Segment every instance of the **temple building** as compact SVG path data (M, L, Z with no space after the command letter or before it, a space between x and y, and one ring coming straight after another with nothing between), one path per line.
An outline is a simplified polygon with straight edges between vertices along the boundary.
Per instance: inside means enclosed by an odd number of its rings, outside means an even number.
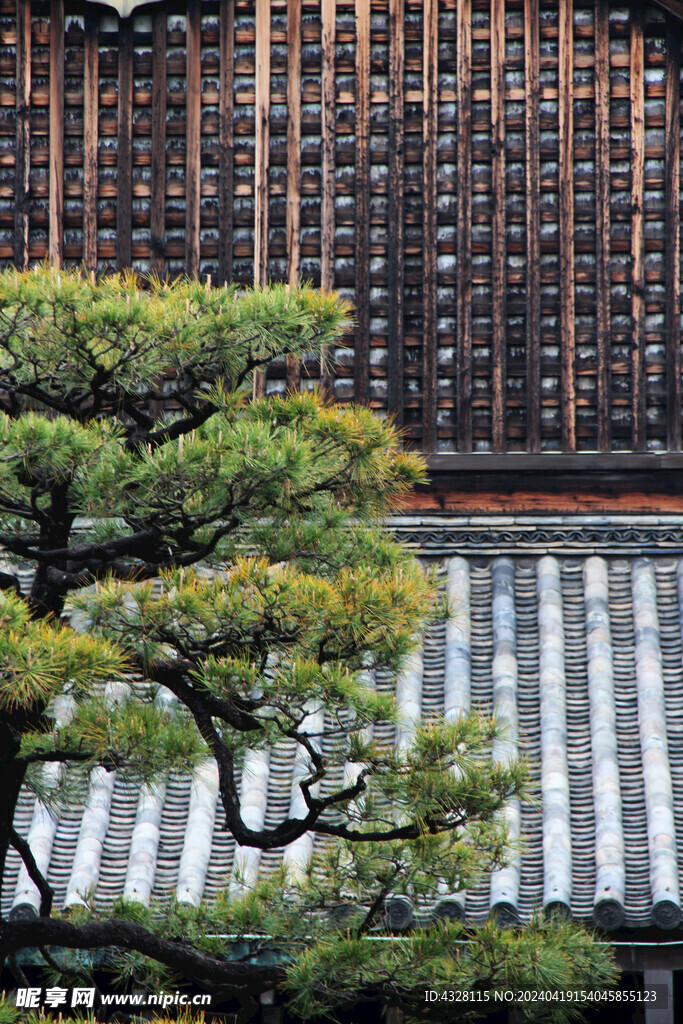
M524 844L523 855L462 896L428 911L522 923L537 909L562 908L612 941L628 986L664 986L657 1006L605 1007L590 1019L665 1024L683 1018L683 472L681 389L681 133L683 1L549 0L178 0L147 4L58 0L0 0L0 265L24 267L42 258L103 273L109 268L242 284L308 280L354 301L355 327L322 377L318 363L273 364L258 385L265 394L320 381L330 396L394 416L410 446L427 455L430 477L389 525L429 563L440 562L459 609L457 620L434 627L401 679L376 678L378 687L394 688L409 722L473 708L494 713L506 723L509 749L530 758L538 803L519 807L514 826ZM310 857L314 836L277 851L239 850L222 827L216 766L208 761L199 777L171 776L163 790L134 789L102 770L93 775L87 802L55 820L33 798L23 801L16 821L64 906L90 891L101 908L123 895L146 902L171 895L193 904L227 886L237 869L246 877ZM242 790L243 814L255 829L296 810L296 750L284 745L246 765ZM2 887L2 911L39 903L38 893L13 853ZM400 932L422 910L396 903L393 923Z

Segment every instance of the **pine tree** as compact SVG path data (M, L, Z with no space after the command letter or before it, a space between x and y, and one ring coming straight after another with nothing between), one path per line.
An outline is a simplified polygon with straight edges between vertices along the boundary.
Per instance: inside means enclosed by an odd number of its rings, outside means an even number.
M442 901L443 915L416 915L414 930L392 939L388 910L429 905L511 856L502 813L508 801L526 798L525 765L494 763L489 755L497 724L472 717L404 729L407 741L391 748L376 740L383 722L403 727L393 698L368 684L376 670L400 672L430 617L450 614L439 593L439 579L387 535L382 522L409 489L426 478L422 459L403 450L393 426L363 408L329 405L314 391L251 400L253 375L276 358L318 356L336 343L349 323L350 309L338 297L277 286L242 292L192 282L141 284L133 275L95 279L45 267L0 276L0 547L5 563L0 588L0 871L14 846L41 894L40 915L0 922L0 959L28 946L63 947L66 970L69 950L112 948L126 954L118 969L148 982L166 969L242 1000L278 984L302 1019L370 999L402 1006L416 1019L434 1017L424 989L488 992L539 983L548 989L598 987L612 978L611 957L568 923L537 921L527 929L476 928L448 916L455 904ZM111 915L88 905L60 913L29 849L12 824L22 786L54 804L75 798L96 766L151 784L172 770L194 770L208 757L217 762L225 827L240 846L274 850L314 831L326 841L292 873L281 872L199 908L118 903ZM255 829L242 819L238 775L245 760L284 740L297 745L302 814ZM267 965L226 957L224 936L262 936L255 944L274 953ZM443 1020L495 1008L481 1001L440 1007ZM534 1019L568 1020L576 1006L533 1006ZM17 565L34 568L30 592L22 596ZM62 764L58 785L45 790L44 766Z

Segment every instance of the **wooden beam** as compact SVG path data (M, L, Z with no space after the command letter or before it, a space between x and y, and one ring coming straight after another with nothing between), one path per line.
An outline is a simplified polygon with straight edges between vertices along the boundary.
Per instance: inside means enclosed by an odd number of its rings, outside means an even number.
M270 84L270 6L267 0L256 0L256 21L255 142L255 182L254 279L257 284L263 285L267 284L268 264L268 233L269 193L268 188L269 148Z
M166 195L166 112L167 78L166 66L167 60L167 16L164 8L155 8L153 16L152 65L153 69L152 82L151 192L150 199L150 270L163 278L165 271Z
M287 251L287 279L290 287L297 287L299 283L301 255L300 225L301 219L301 103L302 9L301 0L289 0L287 8L287 196L286 223ZM293 356L287 356L287 385L289 390L298 391L300 384L300 360Z
M405 49L404 0L389 0L389 130L387 214L388 220L388 326L387 402L389 413L393 415L397 426L403 426L404 355L404 124L404 53Z
M668 15L666 29L665 151L665 262L667 416L667 448L672 451L681 451L681 334L680 323L681 312L680 299L680 111L681 23Z
M492 170L492 446L494 452L503 452L506 447L506 405L505 400L506 378L506 287L505 182L505 0L491 0L491 41L490 48L491 70Z
M631 301L632 329L631 370L632 374L631 407L633 435L632 446L635 451L644 451L646 447L646 388L645 365L645 304L644 299L645 277L644 252L644 167L645 145L644 120L644 19L642 5L636 0L631 6L630 62L631 156Z
M132 128L133 106L133 71L134 49L133 23L130 17L120 21L119 41L118 138L116 267L119 272L131 266L132 260Z
M99 115L99 15L87 7L84 17L84 118L83 141L83 257L86 268L94 272L97 266L97 205L98 171Z
M265 286L268 281L268 238L270 134L269 129L270 107L270 5L268 0L256 0L255 12L256 20L255 58L256 62L255 85L255 158L254 191L254 280L256 285ZM257 371L254 375L254 397L263 397L266 392L266 371Z
M50 15L50 62L49 85L49 238L48 249L50 261L58 265L62 263L63 249L64 171L64 0L53 0Z
M541 308L540 241L540 199L539 110L540 87L539 74L539 0L525 0L524 7L526 187L526 359L527 389L527 451L541 452L541 385L540 362Z
M287 211L286 216L287 252L287 277L290 287L296 287L299 282L301 253L300 246L301 198L300 192L301 162L301 53L302 49L301 30L301 0L289 0L287 11L287 151Z
M219 214L218 263L219 284L231 282L233 274L234 182L234 0L220 0L219 31Z
M662 8L670 13L679 21L683 21L683 0L653 0L655 6Z
M609 13L609 0L595 0L595 110L596 124L595 147L596 187L596 276L597 378L596 382L597 402L597 445L600 452L608 452L611 446L611 411L610 407L611 371L611 320L609 263L611 252L610 235L610 143Z
M456 49L457 118L457 340L457 424L459 452L472 451L472 138L471 100L472 96L472 17L471 0L463 0L457 6Z
M423 277L423 427L422 450L426 453L435 452L437 445L437 237L437 140L438 20L438 0L425 0L423 18Z
M574 186L573 139L573 0L564 0L559 6L559 209L560 257L559 299L560 303L561 395L561 437L563 450L569 452L576 449L575 328L574 271Z
M369 183L370 67L370 0L356 0L355 11L356 22L355 111L355 276L356 322L354 356L354 396L357 402L369 402L369 250L370 246L369 211L370 188Z
M31 94L31 0L17 0L16 17L16 97L15 101L16 117L15 150L14 227L14 264L22 270L28 265L29 253L29 207L28 203L30 186L30 116Z
M188 0L186 27L186 229L185 238L186 250L185 254L186 272L191 277L198 277L200 268L200 209L201 187L201 11L200 0Z
M322 155L321 200L321 289L327 293L334 290L335 204L335 117L336 113L335 88L336 0L321 0L322 31L321 114ZM332 353L325 351L321 363L321 388L331 398L333 389L333 369L330 361Z

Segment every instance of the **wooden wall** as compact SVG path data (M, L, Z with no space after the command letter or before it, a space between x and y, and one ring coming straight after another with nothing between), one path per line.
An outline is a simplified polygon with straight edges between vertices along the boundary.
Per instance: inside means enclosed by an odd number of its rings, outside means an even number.
M143 272L209 274L214 282L304 278L353 298L357 324L326 382L342 400L357 398L394 414L414 444L426 451L681 450L680 282L681 23L655 6L586 0L192 0L147 6L122 23L110 8L67 0L0 0L0 263L21 265L47 257L100 270L131 265ZM267 388L296 384L296 367L273 367Z

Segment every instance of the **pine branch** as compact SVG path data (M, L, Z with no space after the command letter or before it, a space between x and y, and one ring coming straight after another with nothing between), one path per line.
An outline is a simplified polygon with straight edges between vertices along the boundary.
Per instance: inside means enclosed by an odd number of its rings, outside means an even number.
M30 878L36 886L41 896L40 911L41 916L50 917L54 895L54 891L39 869L30 846L26 840L12 827L9 836L11 845L15 848L21 857Z
M195 981L208 983L223 982L257 992L266 991L283 978L285 969L276 965L263 965L223 960L203 953L189 946L186 940L178 942L163 938L136 923L117 918L79 925L63 919L55 919L43 915L31 919L0 923L0 962L23 948L34 946L56 946L73 949L92 949L115 948L136 952L149 957Z

